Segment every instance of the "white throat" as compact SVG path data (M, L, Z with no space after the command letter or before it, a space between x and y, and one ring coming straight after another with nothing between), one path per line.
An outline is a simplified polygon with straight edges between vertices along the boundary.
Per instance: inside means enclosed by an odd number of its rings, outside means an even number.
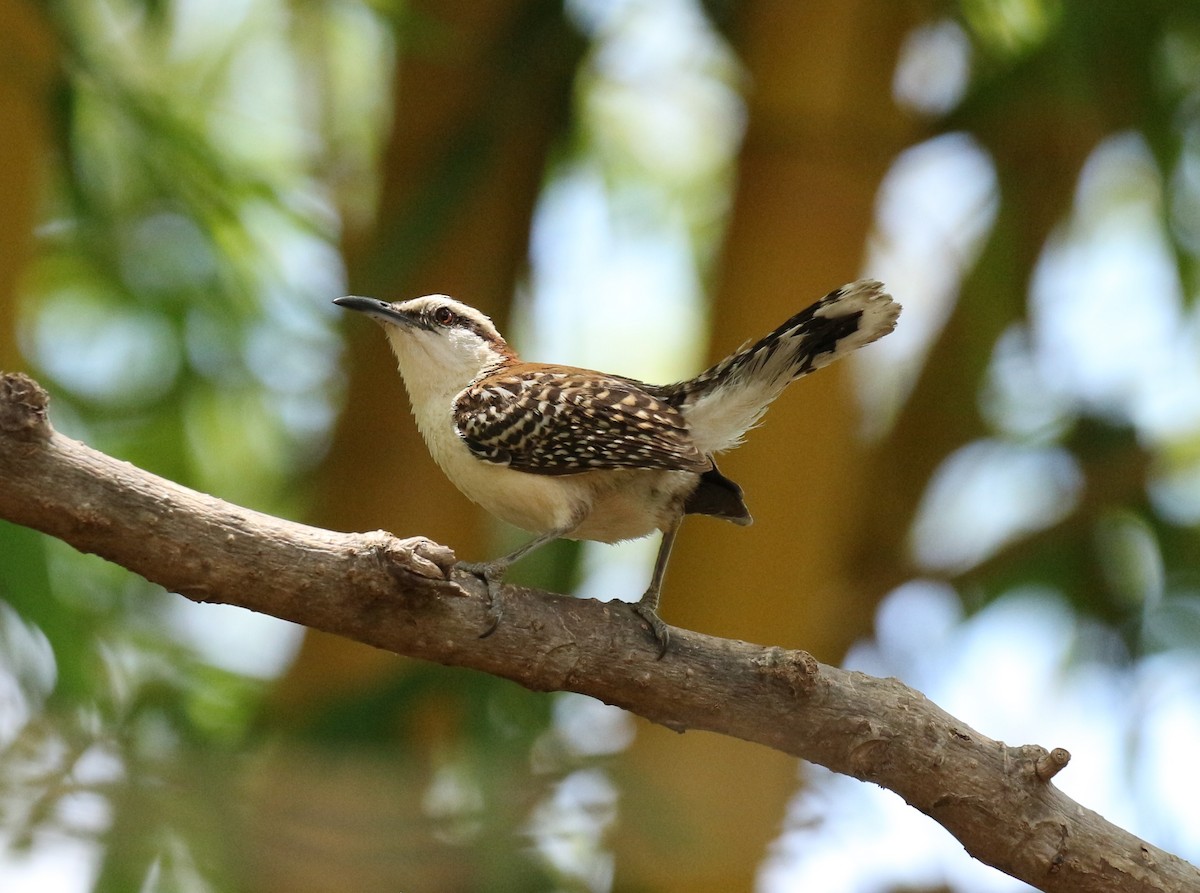
M385 332L397 358L399 367L415 411L438 404L449 413L452 399L484 371L500 363L505 358L495 347L472 332L460 329L431 331L385 324Z

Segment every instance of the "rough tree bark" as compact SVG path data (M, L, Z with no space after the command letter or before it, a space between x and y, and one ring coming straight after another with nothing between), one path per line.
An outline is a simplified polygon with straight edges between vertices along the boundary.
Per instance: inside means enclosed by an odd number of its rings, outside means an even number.
M0 517L60 538L79 549L100 555L194 601L236 604L408 656L495 673L534 690L569 690L589 695L676 730L703 729L752 741L888 788L944 826L976 858L1045 891L1200 891L1200 871L1183 860L1141 840L1064 795L1049 781L1070 759L1066 751L1032 745L1010 746L980 734L895 679L881 679L820 664L810 655L678 630L666 660L655 661L656 647L626 606L511 587L503 622L491 638L478 638L488 624L483 588L475 578L456 571L451 550L422 537L400 540L384 532L357 534L322 530L246 510L150 474L53 431L46 416L47 394L21 373L0 375Z

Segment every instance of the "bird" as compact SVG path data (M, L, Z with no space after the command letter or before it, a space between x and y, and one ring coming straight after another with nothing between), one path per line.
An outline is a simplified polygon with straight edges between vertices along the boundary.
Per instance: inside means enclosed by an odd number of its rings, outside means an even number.
M435 294L394 302L353 295L336 298L333 303L380 322L398 362L418 428L436 464L466 497L500 519L535 535L513 552L485 562L457 564L486 583L493 619L484 636L494 631L502 614L502 581L510 566L538 548L560 538L611 543L662 534L649 586L631 609L646 623L662 658L670 647L670 629L657 613L665 571L682 519L689 514L708 515L745 526L753 522L740 486L720 472L714 457L739 445L789 383L894 331L901 308L876 280L862 279L835 289L770 332L692 378L665 385L573 366L523 361L484 313L447 295Z

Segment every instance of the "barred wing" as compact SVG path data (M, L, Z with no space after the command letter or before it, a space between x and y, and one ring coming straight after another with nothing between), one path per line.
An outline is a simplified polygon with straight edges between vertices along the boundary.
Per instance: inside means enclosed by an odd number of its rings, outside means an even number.
M519 370L501 370L474 383L457 396L454 408L456 431L473 453L481 459L531 473L553 475L573 474L600 468L649 468L703 472L711 467L711 461L696 448L682 413L652 394L638 381L568 367L523 365Z

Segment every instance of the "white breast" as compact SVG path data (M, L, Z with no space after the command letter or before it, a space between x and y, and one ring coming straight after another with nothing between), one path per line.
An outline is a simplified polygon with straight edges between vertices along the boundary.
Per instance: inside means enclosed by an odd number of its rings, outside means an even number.
M473 455L454 430L449 404L441 411L415 411L418 427L433 458L451 481L465 496L502 520L528 531L539 534L564 527L587 505L586 489L570 479L530 474L486 462Z

